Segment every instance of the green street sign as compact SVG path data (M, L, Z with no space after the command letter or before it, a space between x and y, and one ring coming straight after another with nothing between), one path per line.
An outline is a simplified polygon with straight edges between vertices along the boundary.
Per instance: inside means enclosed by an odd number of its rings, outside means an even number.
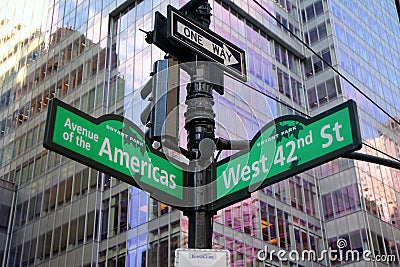
M147 143L143 133L135 124L121 116L110 114L102 116L96 119L57 99L53 99L49 105L44 141L44 147L54 151L88 166L110 175L129 184L140 188L150 193L151 196L167 204L176 205L184 204L185 202L182 186L184 177L184 173L181 167L167 159L163 154L155 150Z
M339 157L344 154L361 148L361 138L357 110L355 102L350 100L319 115L310 119L292 115L281 117L269 123L255 135L250 144L250 150L242 151L217 163L216 172L216 202L211 206L214 211L250 197L250 193L280 181L294 175Z

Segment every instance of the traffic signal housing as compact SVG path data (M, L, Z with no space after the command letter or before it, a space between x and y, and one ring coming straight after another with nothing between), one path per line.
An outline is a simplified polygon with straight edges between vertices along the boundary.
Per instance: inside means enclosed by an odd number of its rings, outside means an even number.
M178 62L171 58L170 58L169 59L159 60L155 62L153 66L152 79L142 88L140 93L143 100L144 99L148 98L149 103L145 108L140 116L143 124L147 126L146 137L150 139L150 141L162 141L163 138L177 143L179 128L179 69L175 66Z

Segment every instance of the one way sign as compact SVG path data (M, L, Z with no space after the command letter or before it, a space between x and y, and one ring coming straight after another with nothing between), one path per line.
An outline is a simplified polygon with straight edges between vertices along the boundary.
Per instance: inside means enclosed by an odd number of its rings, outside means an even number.
M167 14L168 23L167 27L168 31L167 36L174 39L193 50L196 53L213 61L220 63L226 71L230 73L244 81L246 80L245 52L227 40L213 32L197 25L197 23L188 18L183 16L180 12L171 6L168 6L168 16Z

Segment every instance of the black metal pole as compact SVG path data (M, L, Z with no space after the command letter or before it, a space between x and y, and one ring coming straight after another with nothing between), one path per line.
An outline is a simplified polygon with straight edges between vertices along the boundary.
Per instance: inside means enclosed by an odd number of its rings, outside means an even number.
M191 82L187 88L187 96L186 98L187 110L185 114L185 129L187 130L188 142L187 148L189 152L195 155L195 159L191 160L189 164L189 170L188 185L196 188L194 198L198 206L185 212L189 220L189 237L188 248L208 249L212 248L213 218L213 212L208 211L203 207L209 193L204 187L212 181L212 160L215 146L206 146L202 149L206 143L210 144L210 139L214 145L215 134L214 136L215 126L213 106L212 84L208 83L209 79L209 74L208 65L200 62L194 67L191 77ZM207 1L205 1L191 14L203 27L208 28L210 23L211 9ZM193 60L196 61L195 55Z
M192 83L188 85L188 91L186 100L187 108L185 115L185 127L187 131L188 139L188 151L195 155L195 159L191 160L189 164L189 169L188 186L194 187L196 192L194 196L197 207L187 212L189 220L189 248L212 248L212 225L213 213L203 208L209 193L205 186L211 182L212 176L212 158L215 147L203 144L211 141L214 145L214 132L215 126L213 106L212 86L208 83L203 81L204 79L203 74L207 74L207 65L201 64L195 67L195 72L192 76Z
M382 165L400 170L400 161L397 161L379 157L372 155L356 152L352 152L341 156L344 158L359 160L377 164Z

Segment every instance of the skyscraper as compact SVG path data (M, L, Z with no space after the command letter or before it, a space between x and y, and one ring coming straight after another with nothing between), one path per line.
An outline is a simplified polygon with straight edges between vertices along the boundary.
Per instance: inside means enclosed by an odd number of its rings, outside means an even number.
M48 101L56 97L95 117L110 113L124 115L145 130L138 117L147 103L139 96L140 88L149 78L153 62L164 57L164 52L144 41L145 35L139 29L148 31L154 28L154 12L159 11L165 15L168 3L178 8L188 1L51 0L16 0L0 2L0 50L0 190L2 198L0 209L0 255L3 266L173 266L175 248L187 247L188 220L181 212L150 198L147 193L88 167L46 150L42 146ZM212 8L211 29L246 51L248 83L244 84L229 76L225 76L225 95L214 94L217 136L233 139L250 139L267 122L279 116L290 114L313 116L349 99L357 101L363 141L362 152L396 160L400 158L400 79L400 26L393 0L275 0L245 1L209 0ZM334 252L321 260L308 261L280 260L276 255L264 262L258 259L257 252L264 249L302 252L309 249L320 253L328 248L337 249L338 240L345 240L344 250L370 251L376 255L394 255L399 265L400 235L400 170L361 161L340 158L253 193L251 198L219 211L214 218L213 247L231 250L231 266L327 266L353 264L360 266L388 266L389 262L370 262L338 257ZM186 77L182 75L180 98L184 102ZM224 150L219 159L232 154ZM186 141L183 132L180 142L183 147ZM183 127L183 111L180 122Z
M394 1L328 1L328 11L317 15L317 9L313 12L311 6L306 6L301 18L305 23L306 41L343 76L341 77L314 56L308 59L306 72L307 76L306 84L311 112L318 111L343 97L355 99L358 105L363 141L363 153L399 160L398 130L399 122L399 86L398 73L400 64L398 39L399 35L399 24ZM346 249L371 250L377 255L394 255L398 258L399 244L398 205L399 201L398 188L400 174L398 170L364 162L339 159L321 167L319 177L327 244L333 247L338 238L345 239L348 244Z

